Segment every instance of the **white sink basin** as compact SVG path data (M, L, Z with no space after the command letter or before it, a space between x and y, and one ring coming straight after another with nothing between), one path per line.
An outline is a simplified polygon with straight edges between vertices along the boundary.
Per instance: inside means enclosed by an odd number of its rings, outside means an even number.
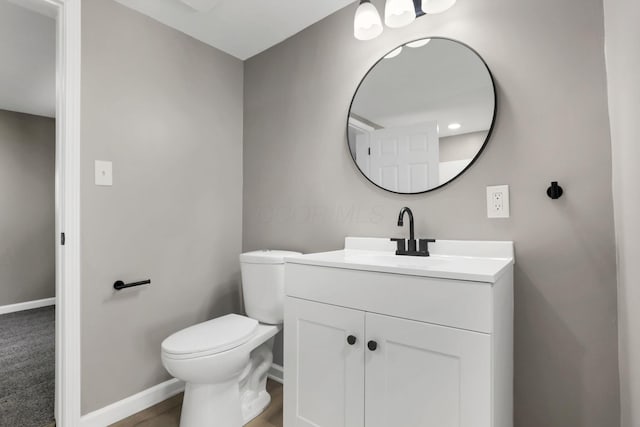
M381 254L377 252L371 252L352 250L354 251L345 251L344 260L348 263L394 267L421 269L431 269L438 266L452 262L451 258L444 257L435 255L427 257L407 256L400 256L393 254Z
M286 262L300 264L409 275L429 277L494 283L513 261L513 242L493 242L440 240L430 245L429 250L432 256L424 257L395 255L395 243L388 239L376 238L346 238L344 250L310 254L287 258Z

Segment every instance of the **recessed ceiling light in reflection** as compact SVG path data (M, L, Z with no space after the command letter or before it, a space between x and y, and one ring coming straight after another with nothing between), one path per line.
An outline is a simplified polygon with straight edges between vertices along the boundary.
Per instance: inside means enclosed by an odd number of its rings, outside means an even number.
M448 125L448 129L453 130L457 130L461 128L461 124L459 123L452 123Z
M413 48L418 48L424 46L430 42L432 40L430 39L421 39L423 40L418 40L413 42L407 43L406 46Z
M386 59L390 59L395 57L399 55L402 51L402 46L401 46L387 54L385 57Z

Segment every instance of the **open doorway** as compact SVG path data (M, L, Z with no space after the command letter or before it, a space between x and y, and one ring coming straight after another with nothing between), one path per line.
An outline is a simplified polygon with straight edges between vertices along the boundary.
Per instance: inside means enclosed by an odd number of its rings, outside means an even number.
M1 424L40 427L52 424L54 420L55 386L55 314L56 272L55 176L56 162L56 14L24 7L23 3L7 0L0 0L0 55L3 59L0 71L0 414Z
M80 55L81 0L0 0L5 4L23 7L27 10L53 19L55 28L53 40L55 47L55 239L51 243L55 249L55 417L57 426L76 427L80 422L80 134ZM0 67L0 75L9 68L4 57ZM15 38L2 36L0 43L16 42ZM1 425L15 425L2 420ZM25 39L17 39L21 43L25 47ZM15 71L9 77L21 74ZM18 425L25 426L21 420Z

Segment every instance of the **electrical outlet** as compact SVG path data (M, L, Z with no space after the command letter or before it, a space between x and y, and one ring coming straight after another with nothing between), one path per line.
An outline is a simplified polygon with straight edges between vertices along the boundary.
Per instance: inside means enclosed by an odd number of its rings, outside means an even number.
M487 218L510 218L509 199L509 185L501 185L499 186L487 186Z

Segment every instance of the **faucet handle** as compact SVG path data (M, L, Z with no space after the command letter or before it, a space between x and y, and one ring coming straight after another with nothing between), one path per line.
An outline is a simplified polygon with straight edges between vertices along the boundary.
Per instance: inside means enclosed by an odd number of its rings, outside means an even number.
M400 253L404 253L406 252L405 243L405 239L401 238L391 238L390 240L395 242L397 243L397 247L396 254L397 255Z
M427 257L428 255L429 257L428 244L429 243L433 243L437 241L434 239L419 239L419 252L425 253Z

